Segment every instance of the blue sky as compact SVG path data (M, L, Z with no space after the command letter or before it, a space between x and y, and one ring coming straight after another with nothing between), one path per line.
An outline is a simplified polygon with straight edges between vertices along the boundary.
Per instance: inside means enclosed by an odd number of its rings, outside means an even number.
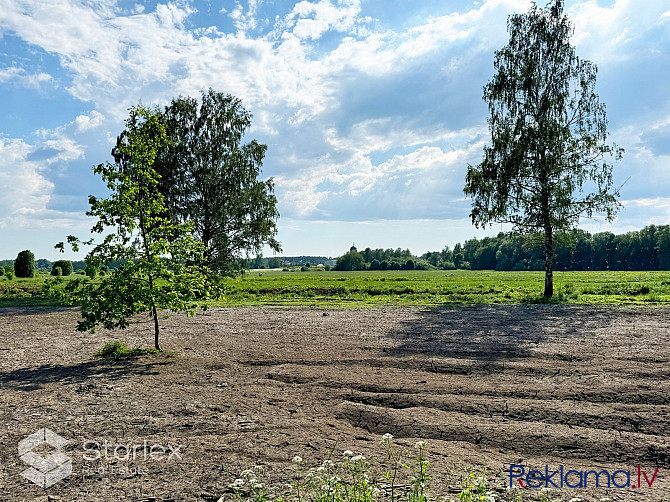
M110 159L110 149L132 104L162 105L178 94L196 96L207 86L239 97L254 116L251 136L269 145L262 175L275 179L280 212L279 235L285 254L340 255L354 242L359 247L402 247L420 253L500 230L476 231L468 221L469 205L462 192L467 163L479 163L488 132L481 88L493 75L493 53L507 42L506 16L527 10L528 0L412 0L251 0L229 1L201 0L171 2L106 0L4 0L0 15L0 258L14 258L19 251L30 248L38 257L57 258L53 245L71 233L85 238L94 221L85 216L88 194L104 194L102 183L92 173L91 166ZM566 0L566 9L576 27L573 41L580 56L594 61L599 67L597 90L607 106L611 139L626 150L623 160L615 164L615 182L625 182L621 198L625 206L612 226L596 219L581 222L582 229L621 232L670 221L670 3L666 0Z

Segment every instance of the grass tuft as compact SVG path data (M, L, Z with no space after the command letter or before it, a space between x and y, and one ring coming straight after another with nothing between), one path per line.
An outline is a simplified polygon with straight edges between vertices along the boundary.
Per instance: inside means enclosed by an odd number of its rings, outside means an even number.
M154 349L148 349L139 347L132 349L128 348L122 341L115 341L113 342L108 342L103 348L98 351L97 356L108 359L117 360L137 357L149 354L157 354L161 351Z

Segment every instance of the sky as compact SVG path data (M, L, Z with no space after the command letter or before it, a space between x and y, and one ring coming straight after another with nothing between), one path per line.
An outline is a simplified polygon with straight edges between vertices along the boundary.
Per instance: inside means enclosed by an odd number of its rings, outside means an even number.
M261 177L273 177L281 216L278 225L284 255L341 255L354 243L359 247L403 247L417 254L501 231L499 226L477 231L469 222L470 201L462 195L467 165L479 163L489 138L481 88L492 78L494 52L507 44L506 17L529 9L529 0L301 0L182 0L173 2L109 0L3 0L0 12L0 259L14 258L22 249L31 249L38 258L58 259L54 244L73 234L86 239L94 221L85 215L89 195L105 195L105 188L91 167L111 159L110 150L132 105L166 105L174 96L197 96L207 87L239 97L254 117L248 136L268 145ZM581 221L580 227L590 231L624 232L670 221L670 3L666 0L566 0L565 9L576 27L572 40L579 56L598 64L597 91L608 110L610 140L626 150L613 169L624 207L612 225L598 219ZM64 256L81 260L84 254Z

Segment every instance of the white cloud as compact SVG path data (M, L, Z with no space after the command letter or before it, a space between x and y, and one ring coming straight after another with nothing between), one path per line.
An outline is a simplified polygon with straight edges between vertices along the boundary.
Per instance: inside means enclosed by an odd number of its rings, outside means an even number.
M531 0L490 0L478 3L462 2L458 13L408 21L406 26L384 24L383 30L367 16L365 1L305 0L288 6L275 1L274 25L266 26L259 16L270 4L255 0L233 3L220 11L231 17L235 28L231 34L209 26L192 27L197 2L159 3L153 12L138 5L123 11L111 0L95 7L73 0L8 0L0 12L0 32L8 31L58 57L67 77L57 83L94 111L83 114L78 109L63 129L48 131L26 155L45 157L41 166L83 157L84 147L71 139L105 135L112 142L120 130L128 108L140 99L147 105L162 104L178 94L196 96L206 86L239 96L254 115L252 133L270 145L265 167L276 179L282 214L304 218L441 217L450 211L463 213L462 188L466 164L480 159L487 111L481 102L481 87L492 75L493 52L506 43L505 21L509 13L527 11ZM667 55L667 38L650 36L656 30L667 28L667 0L650 0L643 5L631 0L616 0L611 7L601 7L596 0L570 1L569 16L575 21L578 53L603 66L624 63L647 51ZM665 189L662 163L641 143L661 138L665 130L648 127L669 107L661 98L652 106L636 106L647 115L634 125L640 132L616 140L628 149L621 172L649 181L640 166L649 165L657 186ZM11 67L0 71L0 81L31 84L26 71ZM618 91L633 75L622 72L610 86ZM643 191L633 179L627 198L633 199ZM38 73L32 80L42 85L52 77ZM608 102L610 111L625 106L625 102ZM633 123L624 112L626 122L617 125L618 129ZM620 91L626 102L634 91ZM662 85L650 80L650 88Z
M43 131L39 133L45 138L33 146L18 138L8 138L0 137L0 194L0 227L15 226L27 227L31 226L43 228L47 226L70 224L74 220L81 220L83 215L79 213L69 213L49 208L54 192L54 183L48 179L47 172L51 166L81 158L84 149L73 140L64 136L60 131Z
M325 141L335 149L366 154L377 151L383 152L402 147L406 148L448 141L454 141L467 142L488 132L485 128L480 126L459 131L442 130L429 127L419 122L415 123L400 119L387 117L380 119L370 119L354 124L344 136L340 135L335 128L330 128L325 131Z
M361 9L359 0L340 1L335 5L329 0L322 0L314 2L304 0L297 3L286 18L287 25L292 26L292 33L301 40L309 39L318 40L326 31L333 30L346 32L352 29L359 20L358 15Z
M338 214L341 219L354 219L360 203L365 202L369 209L365 216L369 218L384 218L384 211L396 212L401 206L407 217L416 217L420 214L425 214L425 202L430 201L432 218L451 213L451 206L454 200L462 201L462 167L481 151L482 143L478 141L465 148L445 151L438 147L424 146L404 155L395 155L389 160L375 165L368 156L359 154L344 164L333 163L329 156L319 160L318 169L306 170L292 178L280 176L276 180L283 211L290 217L316 218ZM341 207L346 199L350 202L348 207Z
M638 56L640 47L634 46L629 48L623 47L631 42L644 40L643 46L656 37L647 37L648 33L655 29L663 20L667 6L667 0L648 0L644 2L644 8L640 8L640 3L633 0L616 0L611 7L601 7L596 0L587 0L576 3L569 9L568 13L575 26L575 36L573 42L578 46L579 50L584 52L583 56L593 60L598 64L620 61Z
M95 110L94 110L88 115L80 115L75 118L75 125L78 131L88 131L96 128L103 124L105 118L102 114Z
M31 162L28 158L33 148L20 139L12 139L0 138L0 194L0 227L5 227L9 225L24 225L28 219L33 219L45 211L55 185L42 176L40 162Z
M13 66L6 68L0 68L0 83L7 82L14 82L23 87L39 90L43 84L52 81L53 77L47 73L43 72L32 74L27 73L25 69Z

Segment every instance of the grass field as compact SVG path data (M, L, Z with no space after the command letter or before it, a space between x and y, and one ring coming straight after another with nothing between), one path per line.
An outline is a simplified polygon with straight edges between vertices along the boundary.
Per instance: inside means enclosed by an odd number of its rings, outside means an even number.
M216 302L215 306L278 305L356 306L406 305L511 304L542 302L544 272L449 271L378 271L350 272L255 270L237 278L225 280L226 298ZM552 301L562 303L656 304L670 304L670 272L556 272L554 278L555 295ZM8 279L0 277L0 306L29 306L52 305L53 301L41 294L42 285L49 275L41 274L31 279Z
M355 272L311 272L254 271L226 282L226 299L218 305L331 305L335 306L390 305L417 305L526 303L541 301L545 273L539 272L458 271L377 271ZM670 302L670 272L555 272L555 301L567 303L587 303L642 304Z

